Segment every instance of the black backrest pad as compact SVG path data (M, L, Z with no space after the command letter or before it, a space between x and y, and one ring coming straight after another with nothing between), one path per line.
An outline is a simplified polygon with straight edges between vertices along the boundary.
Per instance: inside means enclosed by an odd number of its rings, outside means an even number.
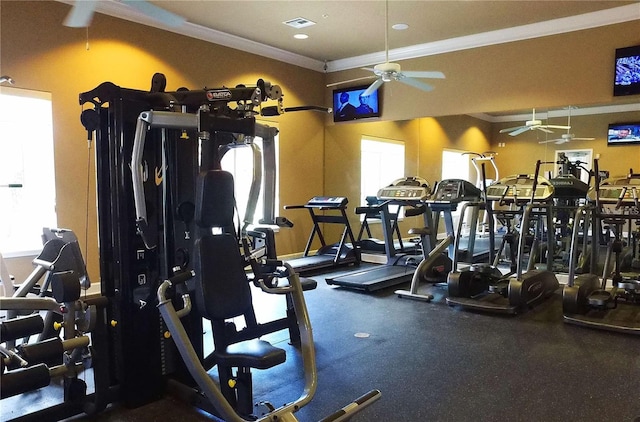
M215 235L207 233L195 242L195 268L198 280L196 284L196 304L202 316L213 321L235 317L243 314L252 307L251 293L237 239L233 234L227 233ZM196 200L195 221L201 228L222 227L232 227L234 212L234 182L231 174L221 170L210 170L199 174L196 189Z
M197 181L196 192L196 200L195 221L197 225L204 228L217 227L228 227L233 225L234 207L234 183L232 174L228 172L220 170L210 170L199 174Z
M236 317L243 314L252 307L252 302L250 286L245 273L242 259L236 238L231 234L222 234L220 235L207 235L196 241L195 271L200 281L196 285L196 305L203 317L212 320L219 320Z

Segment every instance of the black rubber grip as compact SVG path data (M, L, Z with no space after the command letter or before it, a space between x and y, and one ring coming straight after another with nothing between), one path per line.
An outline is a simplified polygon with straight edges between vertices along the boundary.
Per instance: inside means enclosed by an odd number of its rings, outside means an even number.
M26 337L40 333L44 330L44 323L42 318L38 315L31 315L29 316L17 318L5 321L0 324L0 340L4 342Z
M62 341L60 338L51 338L37 343L25 344L18 346L20 356L31 366L44 363L50 366L54 366L62 364L64 349Z
M50 382L50 375L49 370L46 365L42 364L5 373L0 378L0 399L4 399L40 388L48 386Z
M181 284L186 282L191 279L194 275L192 271L184 271L176 274L168 280L174 285Z

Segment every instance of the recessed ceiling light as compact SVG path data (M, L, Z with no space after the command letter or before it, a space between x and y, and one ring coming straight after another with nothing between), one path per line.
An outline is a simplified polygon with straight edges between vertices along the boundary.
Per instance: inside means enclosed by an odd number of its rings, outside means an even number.
M392 26L392 29L397 30L405 30L409 28L408 24L402 23L397 23Z
M297 39L307 39L309 36L307 34L297 33L299 34L295 34L293 37Z

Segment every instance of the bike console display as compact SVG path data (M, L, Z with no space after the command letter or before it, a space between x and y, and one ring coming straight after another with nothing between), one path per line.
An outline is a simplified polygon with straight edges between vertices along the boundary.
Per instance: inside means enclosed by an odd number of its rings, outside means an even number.
M470 182L460 179L446 179L438 183L434 192L429 201L434 203L441 202L452 202L475 201L479 200L481 196L481 191Z
M596 201L596 196L601 203L615 204L618 206L634 206L639 207L640 193L640 175L636 174L632 174L628 176L609 178L605 180L599 185L599 189L591 188L588 193L587 196L590 201Z

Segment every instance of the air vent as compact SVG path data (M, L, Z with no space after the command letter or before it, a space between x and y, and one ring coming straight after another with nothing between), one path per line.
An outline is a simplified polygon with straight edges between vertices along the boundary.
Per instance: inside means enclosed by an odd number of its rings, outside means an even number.
M284 22L283 23L294 28L298 29L310 26L317 24L316 23L308 19L302 17L298 17Z

